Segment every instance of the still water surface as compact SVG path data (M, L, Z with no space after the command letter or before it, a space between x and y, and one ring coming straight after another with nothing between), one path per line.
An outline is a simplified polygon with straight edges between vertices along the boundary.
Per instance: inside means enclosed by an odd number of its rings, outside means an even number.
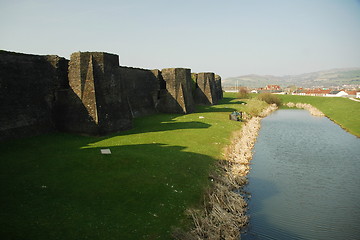
M360 139L348 133L328 119L311 116L307 110L279 110L262 120L262 125L254 151L252 163L252 169L249 175L249 184L246 189L251 195L249 202L250 223L247 234L242 234L242 239L274 239L278 240L287 239L314 239L318 240L339 239L360 239Z

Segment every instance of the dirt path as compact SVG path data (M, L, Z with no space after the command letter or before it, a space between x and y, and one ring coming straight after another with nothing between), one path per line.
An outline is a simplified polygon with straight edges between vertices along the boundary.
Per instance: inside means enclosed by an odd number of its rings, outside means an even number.
M351 100L358 102L360 102L360 100L353 98L348 98Z

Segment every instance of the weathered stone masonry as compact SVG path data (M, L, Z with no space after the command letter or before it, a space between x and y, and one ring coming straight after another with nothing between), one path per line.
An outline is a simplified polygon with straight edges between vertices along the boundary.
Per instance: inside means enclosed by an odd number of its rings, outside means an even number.
M68 86L67 77L67 70L68 60L55 56L39 56L6 52L0 50L0 140L22 136L26 136L40 134L52 131L55 127L53 122L55 97L57 89L65 88Z
M102 52L77 52L72 54L70 60L53 55L41 56L0 51L0 140L40 134L49 132L58 131L70 132L93 135L103 135L132 128L132 118L160 112L185 114L195 111L195 104L216 104L218 100L222 98L221 79L212 73L199 73L192 76L197 76L194 83L191 78L191 70L182 68L171 68L159 70L151 70L119 66L119 56Z
M125 87L122 81L119 66L119 57L116 55L98 52L94 53L87 52L83 53L78 52L72 54L69 64L68 80L70 88L67 91L67 96L58 103L65 104L60 113L60 122L64 123L61 130L96 135L104 135L113 132L129 129L132 125L130 110L127 97L125 93ZM75 105L74 101L79 101ZM82 114L77 113L82 112Z
M196 100L197 103L202 104L210 105L217 104L218 100L217 88L216 85L215 78L215 74L210 72L206 72L208 73L200 73L196 74L196 76L197 88L195 89L194 96Z
M162 69L161 73L164 80L166 84L166 90L164 95L160 97L160 100L158 108L161 112L178 113L184 113L184 114L193 112L195 110L195 106L192 93L191 83L191 70L183 68L168 68L166 69Z

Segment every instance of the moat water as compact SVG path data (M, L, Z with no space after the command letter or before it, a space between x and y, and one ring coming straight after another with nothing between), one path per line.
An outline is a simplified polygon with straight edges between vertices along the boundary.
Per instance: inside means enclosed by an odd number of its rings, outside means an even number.
M250 222L246 233L242 234L241 239L272 239L276 240L303 239L327 240L332 239L360 239L360 139L348 133L328 119L311 116L309 112L304 110L278 110L271 115L263 119L261 129L255 146L247 190L250 194L249 205Z

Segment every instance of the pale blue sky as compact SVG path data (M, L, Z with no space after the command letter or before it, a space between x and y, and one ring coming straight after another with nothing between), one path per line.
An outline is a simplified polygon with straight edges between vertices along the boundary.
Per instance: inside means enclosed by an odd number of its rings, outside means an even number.
M282 75L303 73L334 68L351 67L360 67L360 0L354 0L166 0L115 0L111 1L73 0L0 0L0 49L35 54L54 54L68 58L73 51L104 51L120 55L120 65L153 69L153 68L184 67L191 68L193 72L211 71L220 74L223 78L253 73Z

